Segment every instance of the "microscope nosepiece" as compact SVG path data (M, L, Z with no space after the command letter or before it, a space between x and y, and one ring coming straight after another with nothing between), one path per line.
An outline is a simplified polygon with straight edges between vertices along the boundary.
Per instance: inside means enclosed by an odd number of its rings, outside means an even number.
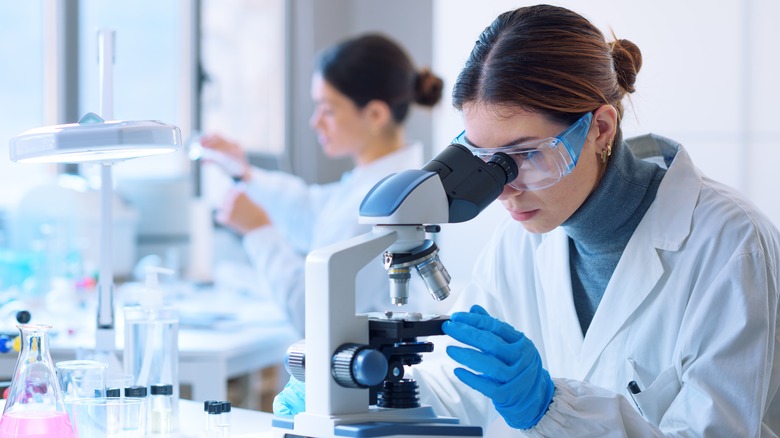
M426 240L423 245L408 253L400 253L385 252L384 257L384 263L387 270L391 288L390 294L392 303L400 306L408 303L410 272L412 265L424 282L431 296L438 301L446 299L450 294L450 289L449 285L451 278L447 270L439 259L437 246L432 240Z

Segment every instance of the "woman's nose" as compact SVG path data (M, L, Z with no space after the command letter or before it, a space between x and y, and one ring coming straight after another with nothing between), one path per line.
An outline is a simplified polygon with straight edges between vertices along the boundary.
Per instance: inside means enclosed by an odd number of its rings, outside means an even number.
M498 198L500 200L505 200L511 197L516 196L524 192L525 191L521 190L515 188L508 184L505 184L501 193Z

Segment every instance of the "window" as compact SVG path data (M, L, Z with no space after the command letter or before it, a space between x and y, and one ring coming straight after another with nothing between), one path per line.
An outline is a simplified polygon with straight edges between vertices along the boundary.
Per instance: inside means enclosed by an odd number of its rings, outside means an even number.
M48 166L31 166L10 162L8 147L10 139L24 131L41 126L44 122L44 33L43 0L18 2L0 2L0 57L3 61L3 68L0 68L0 138L2 154L0 158L0 182L2 189L0 196L0 210L5 211L13 207L26 190L48 172L53 170Z
M33 0L22 2L0 2L0 59L4 60L0 74L0 135L4 157L0 157L0 182L3 188L0 201L0 247L6 244L18 250L29 250L41 230L29 216L28 199L39 201L42 194L60 200L54 189L57 166L11 163L8 152L8 142L13 136L32 128L62 123L73 123L89 111L101 115L98 56L98 28L109 28L115 32L113 83L113 119L136 120L157 120L181 127L183 139L188 138L191 129L195 95L194 76L194 9L198 3L189 1L163 2L152 0L136 0L132 2L105 2L97 0L78 0L58 1ZM114 181L160 179L189 183L190 166L184 151L177 153L125 161L112 168ZM97 209L80 204L58 209L56 213L35 211L36 218L54 223L92 224L97 218ZM115 244L115 254L120 253L127 263L114 262L117 275L126 274L134 262L135 234L124 232L128 240L128 251ZM84 247L74 226L52 234L50 241L63 242L63 248ZM100 171L99 165L68 166L68 171L77 169L98 187ZM97 226L84 228L85 242L97 247ZM178 208L176 222L186 228L186 208ZM190 192L185 190L181 202L186 206ZM137 204L121 211L142 210ZM44 183L49 185L34 192L30 190ZM115 208L116 223L120 222L120 210Z
M113 118L120 120L157 120L181 127L184 140L189 137L191 126L191 88L192 65L190 49L192 39L189 8L193 2L182 2L150 0L134 0L130 2L108 2L101 0L79 0L79 78L78 83L79 115L89 112L99 113L100 104L97 32L98 28L109 28L115 31L113 90ZM184 151L180 153L130 160L115 166L114 173L116 179L142 177L163 177L180 176L190 172ZM83 172L96 172L86 166Z

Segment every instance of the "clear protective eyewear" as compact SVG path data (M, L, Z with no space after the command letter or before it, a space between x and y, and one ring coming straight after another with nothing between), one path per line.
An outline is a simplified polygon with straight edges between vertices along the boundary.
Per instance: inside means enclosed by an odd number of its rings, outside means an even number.
M518 175L516 179L507 184L517 190L539 190L547 188L557 183L565 176L570 174L576 165L592 121L592 113L588 112L557 136L496 148L481 148L472 144L465 138L465 130L452 141L461 144L470 149L475 156L487 161L496 153L501 152L507 154L516 161L518 168Z

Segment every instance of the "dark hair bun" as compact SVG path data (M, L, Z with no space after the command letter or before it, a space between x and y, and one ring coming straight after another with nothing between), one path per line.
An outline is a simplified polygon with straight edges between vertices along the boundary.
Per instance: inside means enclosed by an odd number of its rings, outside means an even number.
M625 39L619 39L612 43L612 54L613 62L619 85L628 93L633 93L635 89L634 85L636 81L636 77L642 66L642 57L641 52L637 45L630 41Z
M435 75L428 69L422 69L417 75L415 86L415 102L421 105L432 107L440 101L442 95L443 85L443 80L439 77Z

